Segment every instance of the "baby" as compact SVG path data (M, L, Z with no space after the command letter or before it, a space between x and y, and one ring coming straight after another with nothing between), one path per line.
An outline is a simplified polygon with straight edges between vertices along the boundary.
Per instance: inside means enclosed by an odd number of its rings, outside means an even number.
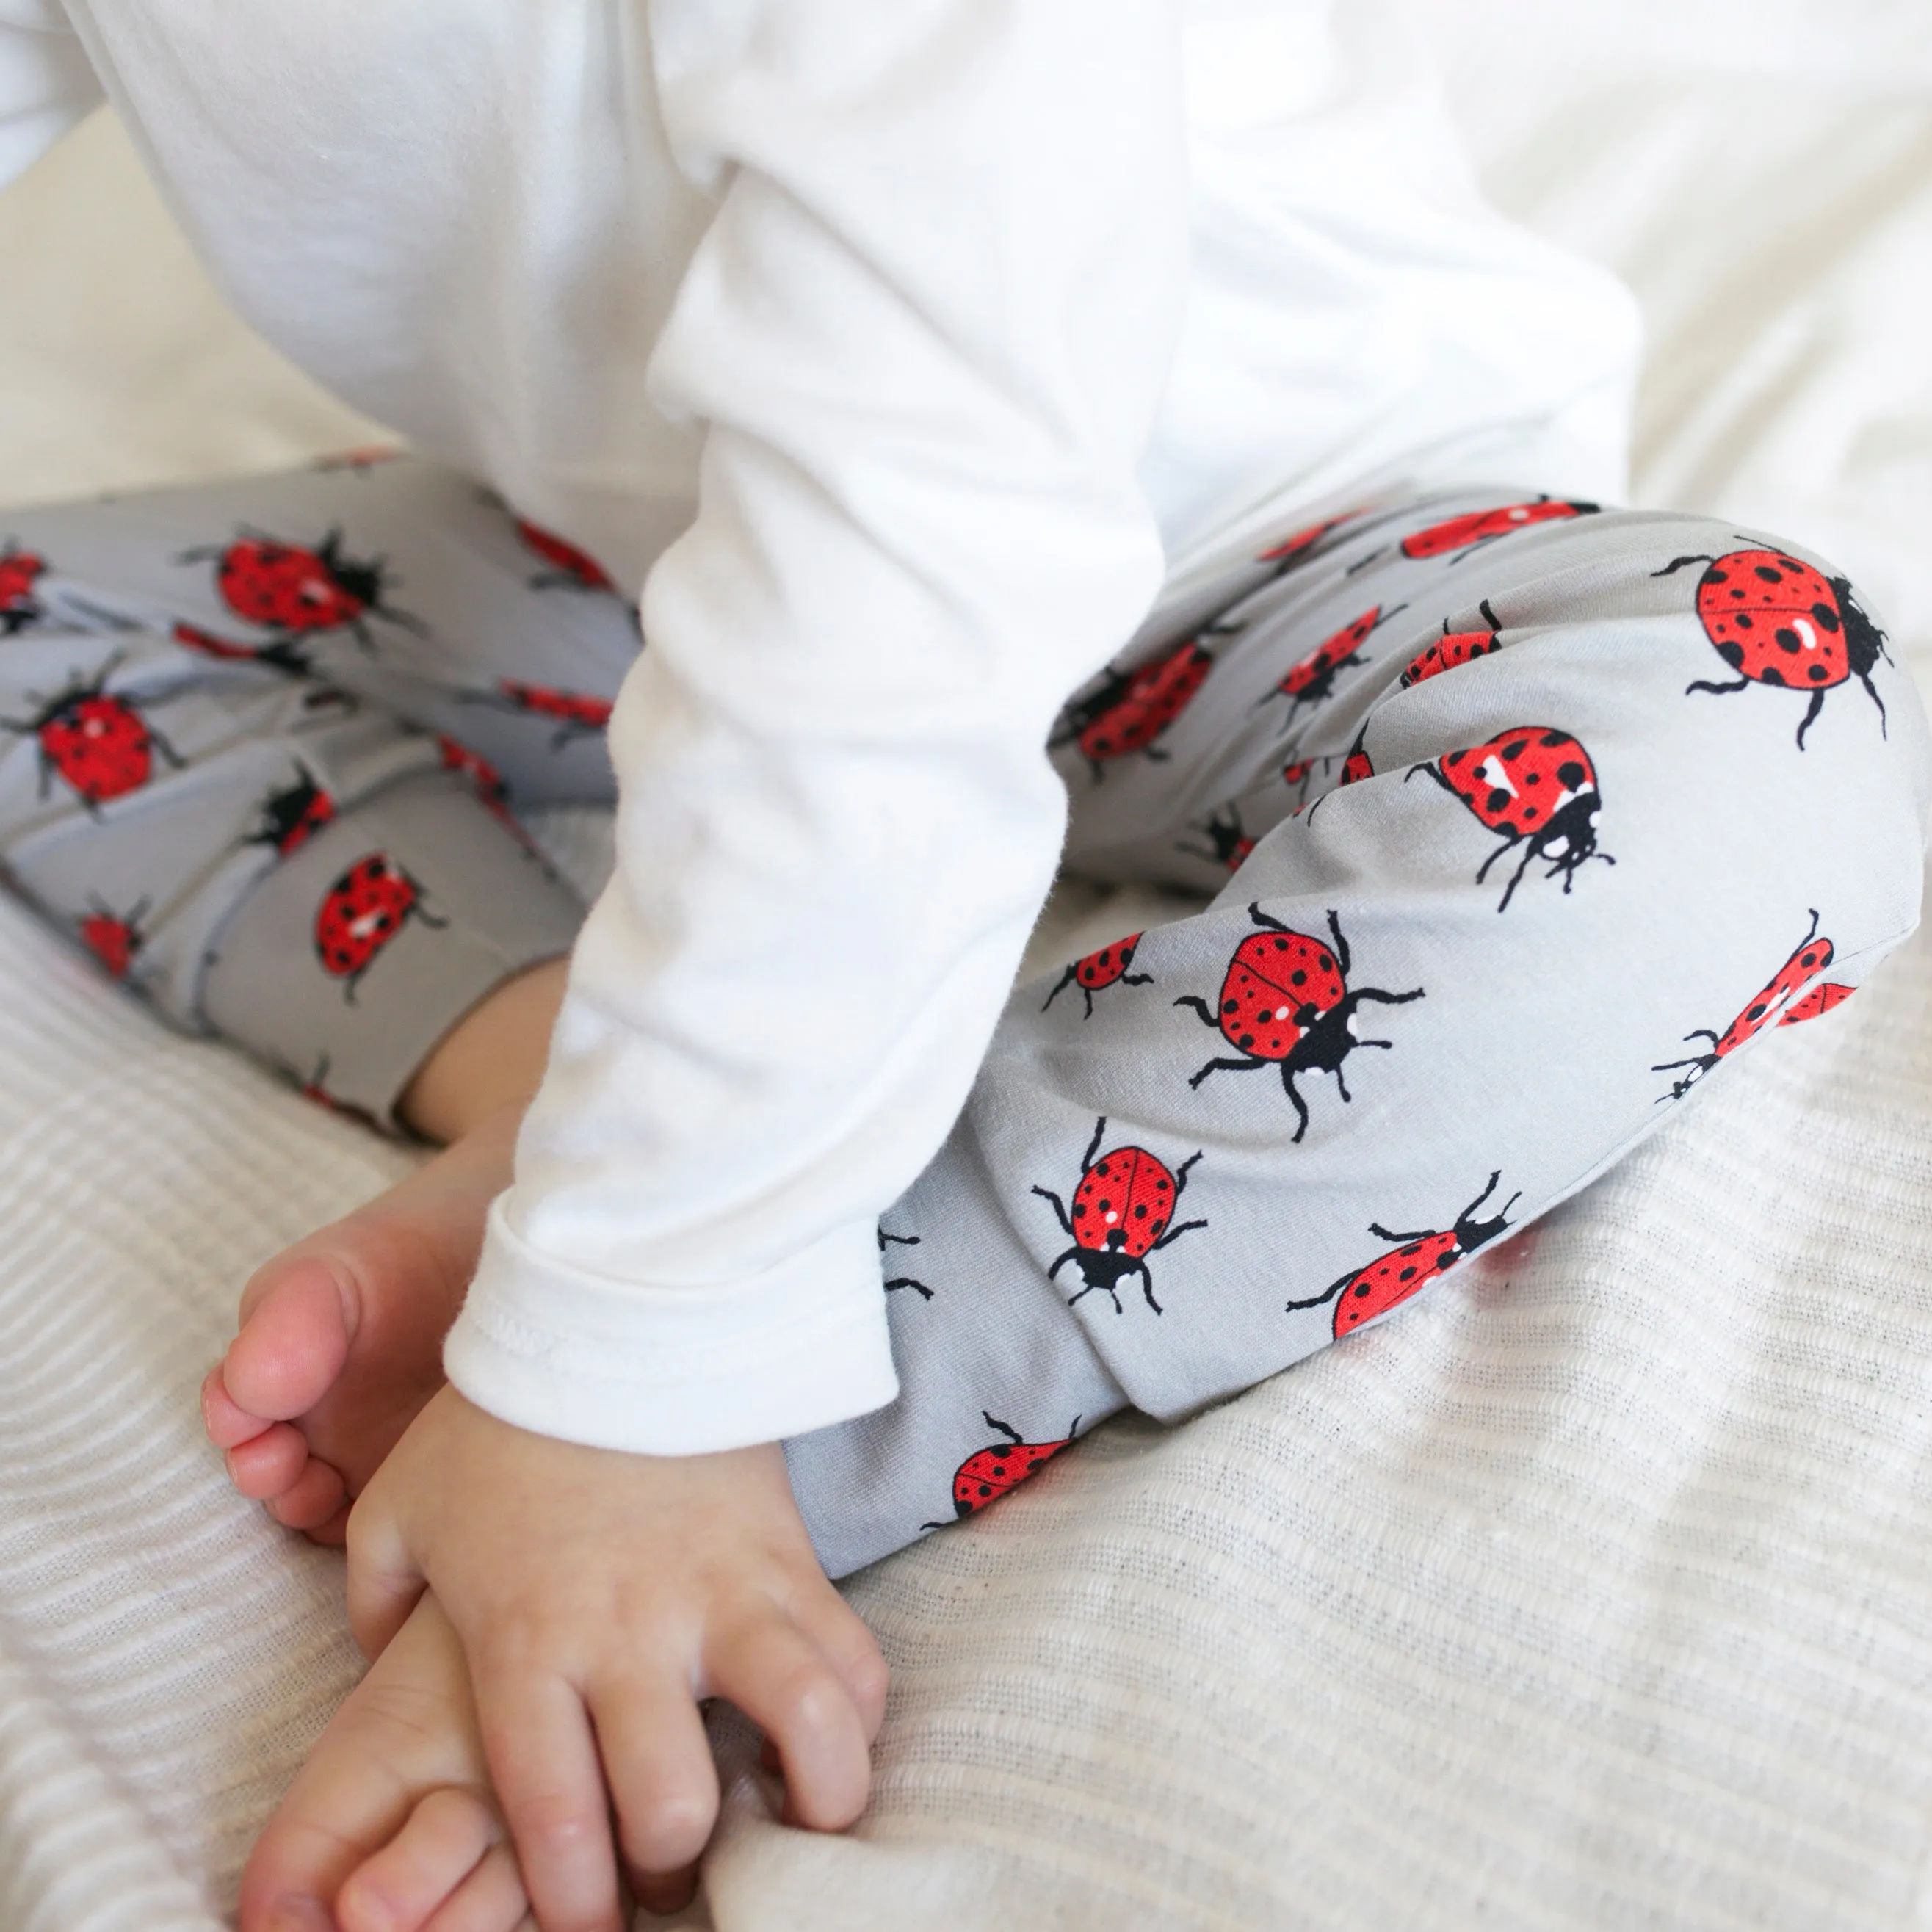
M351 1618L373 1663L261 1839L243 1885L244 1928L588 1932L686 1896L718 1805L699 1704L724 1697L764 1729L797 1823L837 1829L863 1810L886 1669L830 1581L989 1504L1114 1412L1178 1420L1370 1322L1587 1183L1759 1033L1828 1010L1915 925L1929 766L1924 718L1852 584L1808 550L1712 519L1616 510L1635 328L1624 292L1482 208L1399 19L1310 1L684 1L420 15L325 1L243 31L203 1L29 0L0 27L0 173L110 97L238 307L273 341L415 446L282 476L0 515L0 850L12 881L176 1022L232 1040L330 1102L441 1146L409 1180L260 1270L204 1406L236 1485L293 1529L347 1544ZM1191 888L1203 909L1010 988L1058 862L1090 878ZM587 909L521 822L560 803L614 812L615 868Z

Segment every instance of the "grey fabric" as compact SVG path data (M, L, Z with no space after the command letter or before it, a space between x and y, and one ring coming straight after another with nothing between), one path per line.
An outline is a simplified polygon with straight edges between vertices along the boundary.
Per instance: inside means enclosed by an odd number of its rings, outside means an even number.
M288 1072L317 1098L385 1124L414 1069L450 1025L503 978L569 948L584 907L523 837L508 808L612 796L601 724L638 643L633 612L591 560L514 517L485 491L433 464L373 455L281 475L5 514L0 542L0 850L12 882L178 1024L223 1033ZM76 751L92 730L106 764Z
M931 1168L886 1217L887 1274L919 1280L890 1298L903 1393L892 1408L790 1444L793 1479L829 1570L842 1574L1000 1492L1068 1438L1125 1405L1172 1421L1259 1381L1391 1310L1471 1252L1569 1197L1654 1129L1739 1046L1858 986L1916 924L1930 763L1922 708L1848 585L1809 554L1705 519L1537 504L1458 541L1452 520L1510 506L1510 492L1471 490L1364 512L1285 557L1242 567L1225 608L1190 638L1153 637L1136 654L1143 668L1192 649L1212 661L1166 728L1139 747L1130 677L1105 676L1070 707L1058 756L1072 797L1070 868L1215 891L1206 910L1136 937L1127 972L1117 951L1081 980L1062 971L1016 991L958 1127ZM1074 1211L1084 1178L1090 1205L1163 1230L1152 1247ZM1773 661L1785 684L1740 676L1720 646L1755 670Z
M1644 1137L1756 1033L1853 988L1916 922L1929 774L1924 716L1850 584L1809 554L1708 520L1521 500L1504 488L1379 504L1238 560L1179 631L1152 631L1070 704L1052 750L1070 791L1070 868L1212 895L1210 904L1018 989L950 1141L880 1228L901 1396L885 1410L788 1444L795 1487L826 1569L843 1574L994 1499L1102 1418L1126 1406L1175 1420L1388 1314L1462 1258L1570 1196ZM638 643L633 613L594 566L449 473L406 458L8 516L0 672L0 845L14 881L179 1021L224 1031L326 1097L380 1118L440 1034L502 976L568 946L582 906L520 836L504 804L609 799L600 722ZM118 776L97 797L70 743L93 717L118 734Z

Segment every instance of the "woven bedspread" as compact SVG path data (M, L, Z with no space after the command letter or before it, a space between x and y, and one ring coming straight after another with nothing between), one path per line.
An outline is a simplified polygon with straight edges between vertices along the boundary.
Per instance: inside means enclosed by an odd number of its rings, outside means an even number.
M1760 1039L1627 1164L1543 1224L1485 1253L1396 1318L1172 1433L1131 1420L1107 1426L1002 1504L851 1582L896 1671L874 1808L851 1837L820 1840L777 1826L728 1726L729 1816L695 1919L726 1932L1118 1932L1120 1928L1932 1928L1932 958L1918 940L1837 1013ZM198 1432L194 1393L251 1264L404 1172L410 1155L304 1102L223 1048L171 1036L11 902L0 899L0 1932L214 1932L253 1833L358 1666L341 1616L340 1558L308 1550L232 1497ZM1631 275L1653 326L1639 442L1640 496L1788 530L1840 559L1888 618L1901 652L1931 644L1932 22L1916 0L1620 0L1592 25L1537 0L1431 8L1492 192ZM0 200L0 500L289 460L367 434L224 321L104 123ZM1062 959L1158 912L1069 892L1034 956ZM560 818L544 829L569 863L595 864L595 825Z

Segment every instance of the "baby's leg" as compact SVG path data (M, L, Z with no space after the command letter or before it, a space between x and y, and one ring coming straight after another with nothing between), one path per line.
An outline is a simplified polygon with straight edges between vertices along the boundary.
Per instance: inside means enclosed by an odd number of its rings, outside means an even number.
M1220 887L1201 915L1132 936L1013 996L954 1135L882 1225L900 1398L885 1411L788 1444L795 1487L823 1562L838 1575L998 1496L1114 1408L1177 1420L1385 1315L1471 1253L1559 1203L1630 1148L1757 1032L1826 1011L1916 922L1930 758L1919 704L1848 584L1829 568L1724 524L1468 494L1351 519L1276 575L1264 567L1212 626L1156 652L1148 676L1115 676L1070 712L1062 757L1075 800L1070 862L1094 874Z
M226 1451L230 1478L244 1494L265 1500L280 1520L334 1540L346 1496L358 1492L442 1378L440 1349L472 1272L488 1202L510 1182L515 1131L540 1077L564 979L564 961L554 958L507 980L461 1018L431 1052L396 1103L397 1117L442 1150L394 1187L274 1258L250 1278L241 1297L239 1335L203 1384L203 1412L212 1440Z
M493 1802L460 1644L433 1598L426 1595L328 1726L253 1852L240 1888L240 1932L415 1932L430 1922L464 1932L512 1932L530 1924L526 1897L501 1819Z
M208 1421L241 1485L298 1526L327 1526L440 1378L440 1343L475 1258L485 1204L506 1180L515 1114L538 1079L580 904L526 847L506 801L608 799L610 782L598 726L637 641L629 610L594 569L445 471L406 460L7 514L0 548L14 562L4 704L19 736L0 770L0 841L18 882L178 1022L224 1034L289 1071L320 1100L454 1144L396 1190L262 1270L248 1286L244 1336L208 1390ZM110 728L130 739L118 768L91 770L69 739Z

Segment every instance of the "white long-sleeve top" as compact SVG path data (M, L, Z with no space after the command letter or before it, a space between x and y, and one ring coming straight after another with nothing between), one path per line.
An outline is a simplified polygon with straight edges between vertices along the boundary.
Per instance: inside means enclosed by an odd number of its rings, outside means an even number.
M1372 472L1616 494L1636 333L1619 286L1498 219L1476 200L1432 85L1381 0L326 0L266 9L224 0L0 0L0 180L106 95L238 311L345 400L480 477L641 584L646 644L612 718L619 864L577 947L550 1061L446 1358L455 1383L487 1409L536 1431L639 1452L693 1453L795 1434L878 1406L895 1393L874 1224L940 1144L962 1102L1056 862L1064 799L1042 749L1054 711L1194 567Z

